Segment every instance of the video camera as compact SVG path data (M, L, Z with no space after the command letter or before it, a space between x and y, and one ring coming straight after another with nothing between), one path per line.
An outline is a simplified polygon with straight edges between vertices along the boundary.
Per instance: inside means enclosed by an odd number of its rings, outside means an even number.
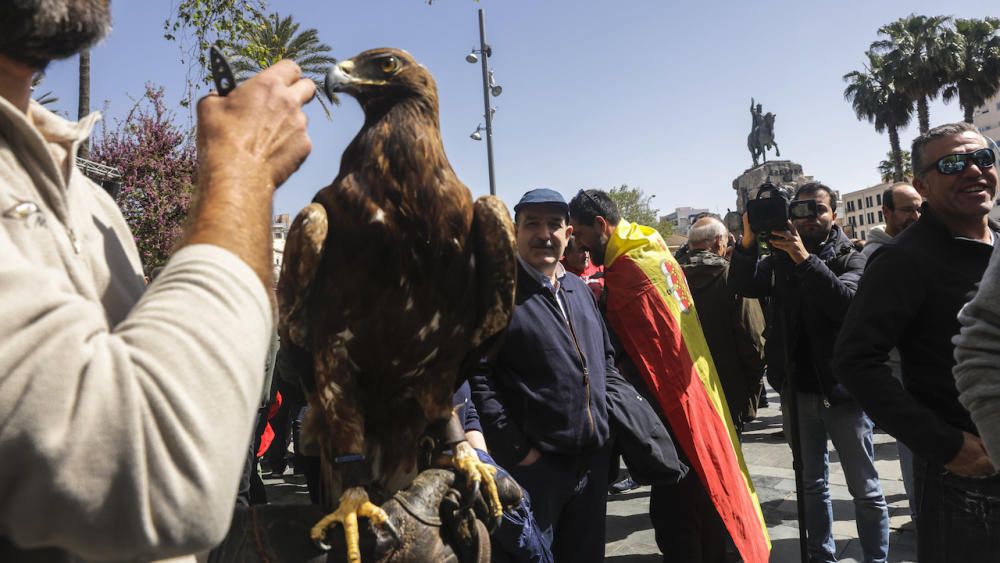
M771 232L785 230L789 220L816 218L818 214L815 200L809 199L805 200L791 201L789 196L781 189L770 182L766 182L759 187L755 199L748 201L746 205L748 220L751 229L760 240L765 242L769 239Z
M784 231L788 225L788 221L793 221L797 219L815 219L818 214L816 210L816 200L806 199L795 201L788 201L792 199L780 188L769 182L764 182L757 190L757 197L746 203L747 220L750 224L750 228L761 242L766 244L770 248L771 231Z

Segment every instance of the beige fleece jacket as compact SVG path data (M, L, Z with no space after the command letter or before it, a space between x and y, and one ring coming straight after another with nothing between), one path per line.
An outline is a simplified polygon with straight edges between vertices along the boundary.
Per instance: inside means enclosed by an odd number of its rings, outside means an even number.
M262 382L262 370L273 321L266 289L249 266L228 251L211 245L186 246L176 253L153 285L145 289L136 246L113 200L72 165L72 157L98 117L94 114L77 123L68 122L32 102L28 117L0 97L0 473L0 533L21 547L57 546L85 560L147 560L191 553L218 543L228 528Z

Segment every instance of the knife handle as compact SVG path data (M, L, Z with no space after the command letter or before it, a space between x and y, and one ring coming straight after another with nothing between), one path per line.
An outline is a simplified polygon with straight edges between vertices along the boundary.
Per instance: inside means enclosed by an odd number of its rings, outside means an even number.
M216 88L217 93L221 96L227 96L236 86L236 81L230 65L226 58L217 47L213 46L210 49L210 62L212 75Z

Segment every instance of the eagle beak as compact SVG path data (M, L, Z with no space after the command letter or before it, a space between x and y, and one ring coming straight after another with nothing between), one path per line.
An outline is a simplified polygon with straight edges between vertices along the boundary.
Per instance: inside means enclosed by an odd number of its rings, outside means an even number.
M351 76L355 66L353 60L345 60L331 67L326 76L324 84L324 90L328 98L332 99L335 93L346 91L349 86L357 80Z

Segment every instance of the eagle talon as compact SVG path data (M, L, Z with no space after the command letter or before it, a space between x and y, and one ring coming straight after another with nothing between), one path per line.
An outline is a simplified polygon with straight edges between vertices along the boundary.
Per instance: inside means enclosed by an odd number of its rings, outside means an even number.
M401 544L401 538L399 533L396 527L390 520L386 519L382 526L389 534L392 538L393 541L397 544Z
M465 476L470 488L470 492L474 494L475 488L485 487L484 498L492 516L498 518L502 515L503 506L500 500L495 478L497 469L491 465L481 461L473 448L466 442L461 442L456 445L453 460L454 467ZM468 494L463 504L471 505L473 494Z
M313 541L315 546L320 550L326 552L331 550L333 547L325 542L326 541L314 539Z
M399 538L398 532L393 524L389 521L388 516L384 510L370 502L366 491L361 487L353 487L344 491L340 498L340 502L336 511L326 516L313 526L310 532L311 537L316 545L322 550L327 551L332 548L324 541L328 529L339 522L343 526L346 546L348 563L360 563L360 538L358 526L358 517L367 517L372 527L387 528L389 532L398 542Z

